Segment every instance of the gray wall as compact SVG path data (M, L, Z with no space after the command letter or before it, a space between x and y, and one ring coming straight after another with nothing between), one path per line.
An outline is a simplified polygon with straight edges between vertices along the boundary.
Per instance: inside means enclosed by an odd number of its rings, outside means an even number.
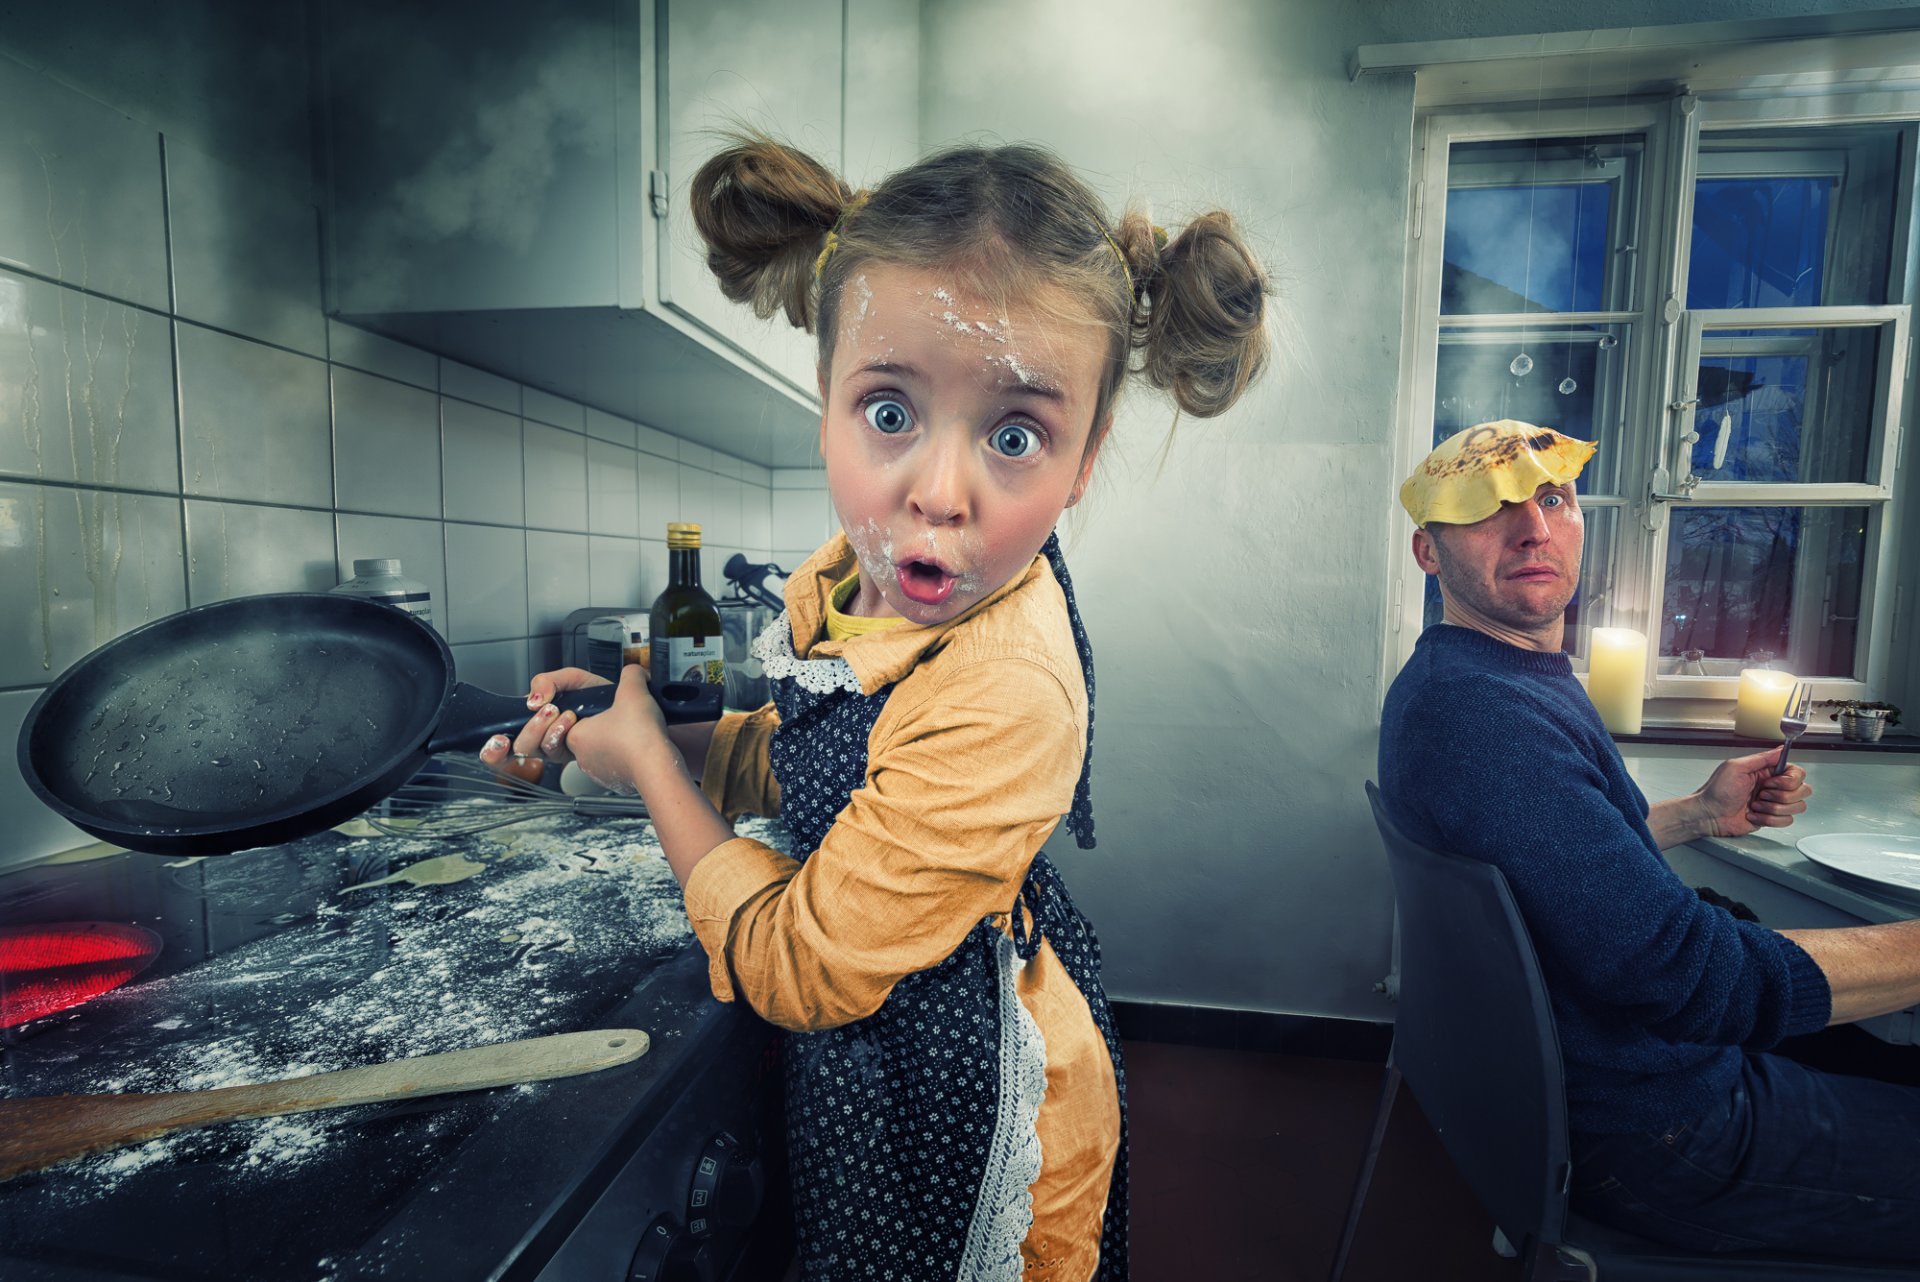
M1100 668L1095 781L1100 849L1055 853L1104 940L1110 990L1121 997L1365 1018L1390 1018L1388 1003L1371 989L1390 966L1391 891L1360 786L1374 771L1388 567L1406 540L1389 459L1399 361L1413 93L1410 78L1349 80L1343 68L1358 44L1855 10L1883 5L1758 3L1751 0L1455 3L1194 0L1177 14L1146 0L929 0L924 7L924 144L972 136L1048 143L1119 205L1139 200L1164 224L1217 203L1235 213L1273 267L1281 287L1278 363L1244 404L1219 421L1183 421L1161 465L1171 410L1149 393L1133 393L1069 549Z

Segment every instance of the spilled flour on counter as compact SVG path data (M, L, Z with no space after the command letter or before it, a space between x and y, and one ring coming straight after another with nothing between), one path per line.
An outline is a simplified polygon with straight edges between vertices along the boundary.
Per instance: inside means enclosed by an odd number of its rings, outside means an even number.
M444 855L421 860L396 873L378 879L344 887L340 894L402 882L418 887L433 885L448 885L469 879L483 870L487 866L458 855Z
M81 1053L17 1061L7 1089L20 1095L187 1091L263 1082L588 1027L630 993L636 977L692 940L678 885L646 823L554 819L534 821L462 842L463 855L446 855L446 844L393 838L345 841L331 835L218 862L219 874L243 883L249 857L301 861L312 867L314 914L170 975L103 995L80 1017L102 1033ZM260 1180L332 1157L334 1136L361 1126L384 1106L368 1105L211 1126L84 1158L50 1173L46 1195L80 1203L168 1164L213 1162ZM468 1112L436 1106L403 1118L420 1144L477 1124L478 1110L504 1108L503 1096L476 1099ZM435 862L462 874L395 901L386 887ZM785 847L778 825L747 819L737 830ZM324 888L330 883L357 891L344 897Z

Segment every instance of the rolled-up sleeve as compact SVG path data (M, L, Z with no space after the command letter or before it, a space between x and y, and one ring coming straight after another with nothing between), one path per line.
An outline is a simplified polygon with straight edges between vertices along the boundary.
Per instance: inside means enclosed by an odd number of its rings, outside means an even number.
M917 705L881 722L886 741L872 743L864 787L855 790L817 851L802 865L748 838L726 842L697 863L684 888L689 916L712 961L713 989L722 1000L744 998L764 1019L791 1030L831 1028L873 1014L901 978L941 963L981 918L1010 910L1033 857L1070 805L1083 754L1084 731L1065 686L1046 666L1004 657L956 667Z
M771 702L750 713L727 713L718 721L709 744L701 780L703 794L730 823L744 814L778 816L780 801L779 786L772 773L769 752L772 734L779 724L779 715Z

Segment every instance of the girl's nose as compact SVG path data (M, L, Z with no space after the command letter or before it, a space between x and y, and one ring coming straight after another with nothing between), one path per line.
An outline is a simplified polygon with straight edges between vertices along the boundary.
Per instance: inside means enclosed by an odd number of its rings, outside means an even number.
M965 519L968 507L967 460L964 445L941 440L932 443L921 453L920 464L909 492L908 501L914 512L931 524L946 524Z

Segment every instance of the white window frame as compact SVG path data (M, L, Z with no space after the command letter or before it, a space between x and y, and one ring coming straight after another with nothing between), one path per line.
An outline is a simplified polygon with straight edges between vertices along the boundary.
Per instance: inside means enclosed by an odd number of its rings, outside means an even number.
M1395 477L1408 476L1431 446L1441 330L1512 328L1513 317L1440 316L1449 156L1455 143L1638 134L1646 139L1638 191L1645 228L1661 237L1637 256L1629 311L1541 314L1530 318L1535 331L1570 322L1624 324L1630 364L1621 396L1619 496L1582 496L1583 507L1621 507L1613 553L1620 572L1608 589L1605 615L1582 621L1634 627L1650 637L1646 679L1649 723L1723 725L1737 686L1737 674L1693 676L1662 670L1657 614L1665 570L1665 502L1654 500L1685 463L1699 353L1716 326L1813 328L1844 323L1884 325L1891 337L1880 346L1883 368L1867 484L1732 485L1702 480L1689 501L1703 505L1867 506L1873 514L1860 597L1870 624L1860 630L1858 680L1820 679L1821 698L1889 698L1913 697L1902 685L1906 660L1891 653L1894 626L1911 610L1895 591L1901 556L1920 557L1901 511L1920 505L1920 486L1904 475L1896 486L1908 379L1912 377L1910 310L1907 306L1683 310L1694 186L1698 176L1740 175L1742 153L1700 153L1703 131L1855 123L1920 125L1920 92L1812 93L1789 97L1733 89L1705 99L1679 93L1672 98L1436 109L1415 117L1399 426L1395 449ZM1392 567L1382 690L1406 660L1421 629L1425 577L1411 558L1409 527L1397 505L1392 511ZM1897 188L1896 226L1906 231L1890 247L1890 297L1908 280L1913 184L1904 180ZM1832 174L1844 152L1812 144L1781 150L1787 173ZM1578 83L1555 86L1543 79L1542 95L1580 92ZM1661 425L1628 431L1627 422Z

